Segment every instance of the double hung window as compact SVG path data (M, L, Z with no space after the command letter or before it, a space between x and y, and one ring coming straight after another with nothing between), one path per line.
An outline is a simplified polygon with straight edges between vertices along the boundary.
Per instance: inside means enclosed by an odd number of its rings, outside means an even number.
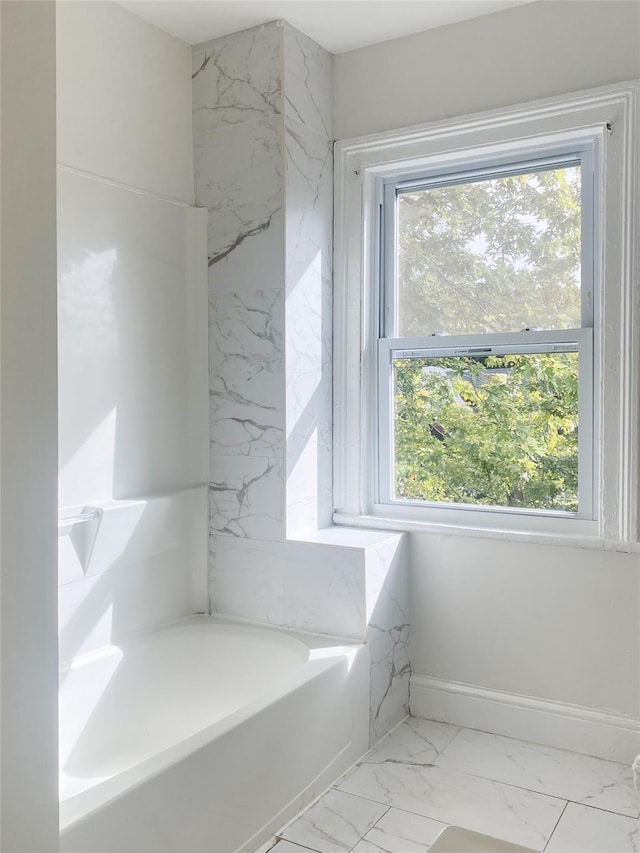
M460 531L475 535L553 538L582 546L626 547L639 541L638 472L640 465L640 417L637 258L637 212L640 208L636 132L639 84L634 82L336 143L334 374L334 522L344 524L407 530Z
M594 515L595 435L593 331L598 301L594 268L595 228L593 147L584 142L557 150L469 163L457 167L396 175L379 180L379 328L377 370L378 416L378 504L484 509L593 519Z

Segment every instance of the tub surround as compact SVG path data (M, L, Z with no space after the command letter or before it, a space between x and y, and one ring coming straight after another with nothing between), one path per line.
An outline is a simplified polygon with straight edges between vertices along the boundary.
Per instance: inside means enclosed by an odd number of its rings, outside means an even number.
M88 511L96 513L96 518L88 522L60 525L58 543L59 565L59 661L63 665L82 655L86 655L150 630L175 619L203 610L203 549L197 545L206 534L205 491L201 486L171 494L132 501L97 501L89 505L65 508L62 512L64 518Z
M285 22L275 22L193 47L193 117L196 202L208 208L210 423L210 609L267 624L367 641L371 654L370 736L372 744L405 715L408 707L408 583L405 546L400 535L330 529L332 509L332 206L333 182L332 129L332 56Z
M206 214L185 204L59 166L58 177L59 502L61 519L93 511L94 519L62 523L58 529L59 660L64 662L206 608L207 464L206 272L203 261L206 232Z

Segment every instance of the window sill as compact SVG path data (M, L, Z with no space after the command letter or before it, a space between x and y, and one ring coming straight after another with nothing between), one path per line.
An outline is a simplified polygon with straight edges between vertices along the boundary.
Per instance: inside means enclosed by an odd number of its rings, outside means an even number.
M606 539L596 535L530 531L492 527L467 526L388 517L383 514L357 515L337 511L333 516L334 525L370 529L420 533L456 537L465 537L510 542L516 542L595 550L611 550L626 553L640 553L640 543Z

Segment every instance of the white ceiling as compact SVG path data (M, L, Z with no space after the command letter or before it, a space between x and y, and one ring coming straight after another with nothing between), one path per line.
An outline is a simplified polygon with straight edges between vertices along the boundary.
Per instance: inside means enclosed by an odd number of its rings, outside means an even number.
M277 19L285 19L331 52L338 53L440 26L491 13L532 0L117 0L121 6L167 32L191 44L195 44Z

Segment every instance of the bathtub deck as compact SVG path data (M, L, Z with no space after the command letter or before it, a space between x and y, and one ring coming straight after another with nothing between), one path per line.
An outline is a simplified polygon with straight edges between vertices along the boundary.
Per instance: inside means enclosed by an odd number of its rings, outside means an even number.
M632 770L625 765L503 737L410 717L404 721L355 767L348 771L324 796L280 833L272 853L426 853L447 824L457 825L549 853L639 853L640 794L633 790Z

